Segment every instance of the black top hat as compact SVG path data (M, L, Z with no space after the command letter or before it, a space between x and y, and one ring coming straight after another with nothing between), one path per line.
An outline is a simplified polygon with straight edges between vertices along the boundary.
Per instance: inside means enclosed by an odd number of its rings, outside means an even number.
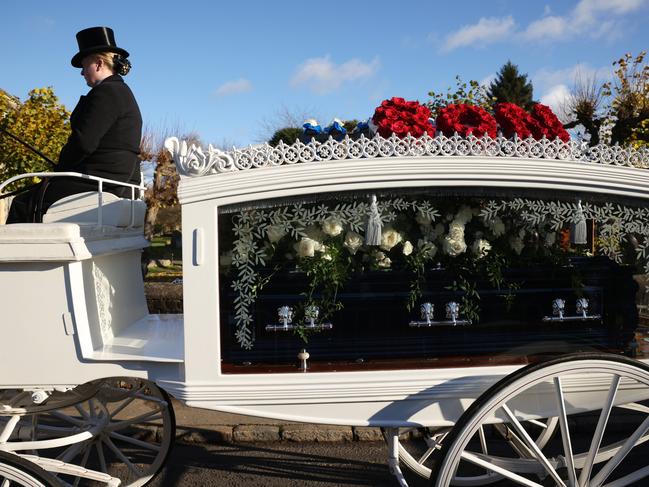
M92 27L80 31L76 35L79 48L79 52L71 59L71 64L78 69L82 67L81 62L83 58L91 54L101 52L113 52L118 54L125 58L130 54L125 50L116 46L113 30L108 27Z

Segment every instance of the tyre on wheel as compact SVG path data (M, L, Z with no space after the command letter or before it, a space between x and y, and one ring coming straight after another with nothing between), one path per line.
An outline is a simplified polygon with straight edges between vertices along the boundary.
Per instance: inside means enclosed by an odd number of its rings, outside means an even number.
M32 462L24 459L16 455L0 451L0 486L23 487L57 487L61 485L53 475L49 473L39 466Z
M468 408L446 438L432 469L431 486L438 487L454 486L458 478L480 475L492 475L507 479L510 485L522 485L530 487L563 486L590 487L644 485L636 483L649 475L645 441L649 440L649 408L635 403L649 399L649 366L622 356L589 353L571 355L525 367L502 379L483 394ZM538 418L556 416L560 422L555 437L544 447L535 444L527 425ZM503 428L514 441L501 441Z
M167 393L152 382L130 378L102 379L96 394L92 397L68 407L26 416L25 427L31 431L32 439L45 441L60 439L87 431L92 433L90 438L61 447L36 449L39 456L58 460L119 478L123 487L140 487L146 485L163 468L175 437L175 418L171 402ZM56 477L69 484L77 486L92 485L88 480L60 473Z

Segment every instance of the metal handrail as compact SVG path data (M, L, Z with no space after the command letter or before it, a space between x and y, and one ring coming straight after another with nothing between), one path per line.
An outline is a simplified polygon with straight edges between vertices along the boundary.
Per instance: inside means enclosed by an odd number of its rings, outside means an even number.
M26 173L12 177L0 184L0 196L3 189L14 182L22 179L34 177L73 177L98 182L98 220L97 225L101 227L103 220L103 187L104 183L111 184L124 187L131 188L131 214L129 227L134 225L135 211L133 201L136 200L135 193L136 189L142 191L137 199L141 199L141 196L146 188L142 183L138 185L80 173L74 172L37 172L35 173Z

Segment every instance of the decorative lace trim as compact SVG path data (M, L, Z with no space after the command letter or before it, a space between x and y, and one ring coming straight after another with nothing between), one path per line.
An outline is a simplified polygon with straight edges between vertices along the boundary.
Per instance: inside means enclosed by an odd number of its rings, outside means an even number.
M449 138L441 134L433 137L427 135L417 138L411 136L401 139L394 135L386 139L377 134L371 139L362 136L355 141L347 136L339 142L332 138L322 143L314 140L306 145L300 141L290 145L280 142L275 148L267 144L241 149L234 149L226 152L209 145L206 151L200 147L172 137L165 141L165 146L175 161L179 175L192 177L289 164L386 157L408 157L465 156L538 158L643 168L649 167L649 149L639 150L617 146L599 145L590 148L585 142L570 141L565 143L559 139L551 140L544 138L540 140L498 137L493 139L485 135L480 138L474 136L462 137L457 134Z

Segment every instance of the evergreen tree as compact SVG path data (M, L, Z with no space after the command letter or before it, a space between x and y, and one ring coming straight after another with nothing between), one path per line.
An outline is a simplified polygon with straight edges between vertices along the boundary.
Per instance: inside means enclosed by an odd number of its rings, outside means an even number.
M489 97L495 99L496 102L508 102L513 103L527 109L529 109L533 103L533 87L531 82L527 78L527 74L520 74L517 66L509 61L500 69L496 79L490 84L488 92Z
M268 142L271 146L275 147L282 141L286 144L290 145L296 142L299 138L303 131L302 128L296 127L285 127L275 131L271 138Z

